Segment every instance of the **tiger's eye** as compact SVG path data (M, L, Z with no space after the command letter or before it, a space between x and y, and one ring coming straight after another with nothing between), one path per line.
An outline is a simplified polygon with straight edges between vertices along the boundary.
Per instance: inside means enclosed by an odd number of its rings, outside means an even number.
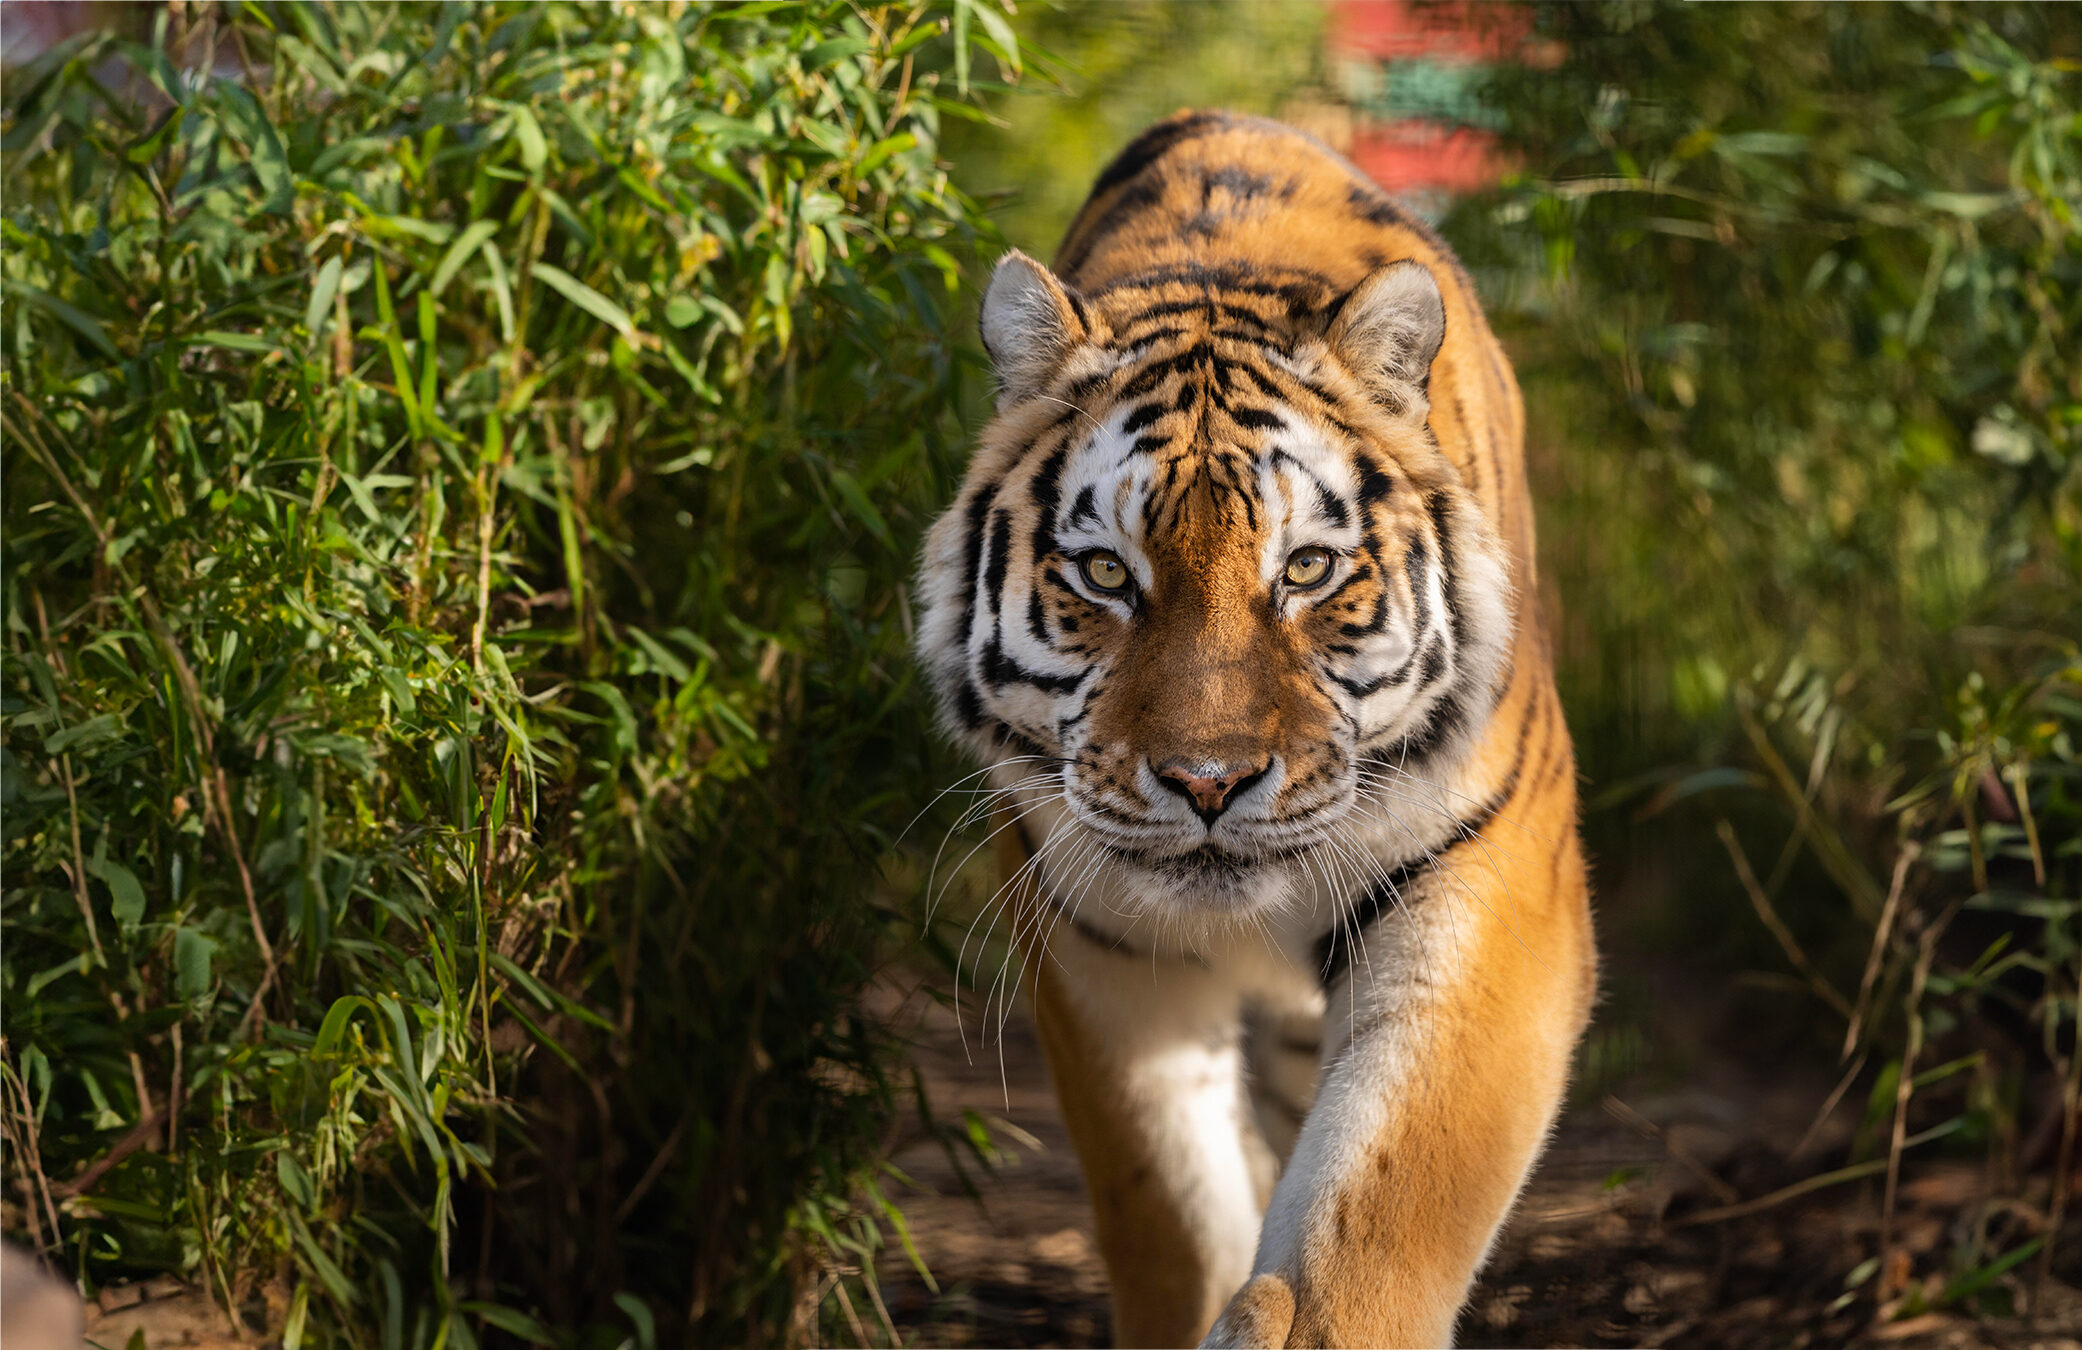
M1285 577L1289 584L1298 588L1312 587L1323 581L1331 572L1332 558L1328 551L1320 547L1307 547L1295 551L1286 562Z
M1098 590L1116 592L1125 588L1129 580L1129 573L1123 561L1114 553L1103 551L1096 551L1083 556L1080 565L1085 579Z

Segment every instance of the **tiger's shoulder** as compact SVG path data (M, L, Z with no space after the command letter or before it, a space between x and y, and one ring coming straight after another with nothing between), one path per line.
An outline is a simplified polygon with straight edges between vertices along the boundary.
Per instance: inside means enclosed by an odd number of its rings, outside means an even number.
M1103 170L1063 240L1053 266L1066 281L1090 292L1155 268L1205 259L1309 274L1340 295L1389 262L1411 257L1466 279L1449 246L1418 217L1401 207L1352 164L1309 133L1267 119L1222 111L1182 110L1139 135Z

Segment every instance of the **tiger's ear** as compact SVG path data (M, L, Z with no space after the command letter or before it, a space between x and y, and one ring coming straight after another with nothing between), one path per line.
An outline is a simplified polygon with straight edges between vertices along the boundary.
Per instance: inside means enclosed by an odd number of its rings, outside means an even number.
M1441 293L1429 268L1413 260L1401 260L1376 271L1348 295L1340 307L1328 335L1328 345L1393 415L1422 417L1428 412L1427 390L1429 371L1444 338L1445 314Z
M1090 338L1080 305L1069 290L1042 264L1014 249L999 260L982 303L979 323L982 339L999 381L998 405L1001 409L1039 392L1076 346Z

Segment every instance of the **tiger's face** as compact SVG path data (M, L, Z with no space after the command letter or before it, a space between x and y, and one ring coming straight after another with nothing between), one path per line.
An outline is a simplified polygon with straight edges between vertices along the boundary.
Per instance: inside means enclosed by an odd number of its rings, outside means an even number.
M1490 710L1510 629L1510 589L1501 547L1425 428L1427 373L1443 339L1444 309L1431 274L1413 261L1387 266L1348 295L1315 297L1224 276L1163 276L1082 298L1022 254L1000 263L982 309L983 332L1001 381L1000 403L957 500L934 528L922 567L920 646L949 726L1014 782L1138 882L1127 889L1168 910L1241 912L1276 903L1291 889L1304 855L1340 831L1394 825L1397 775L1420 782L1451 764Z

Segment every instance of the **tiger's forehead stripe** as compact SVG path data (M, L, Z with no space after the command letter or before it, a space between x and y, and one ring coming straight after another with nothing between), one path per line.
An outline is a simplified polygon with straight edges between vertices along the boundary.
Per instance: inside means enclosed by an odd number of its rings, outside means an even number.
M1241 512L1245 528L1256 535L1265 501L1258 479L1269 455L1281 453L1280 435L1313 420L1348 438L1351 434L1332 393L1266 358L1292 349L1275 326L1287 314L1264 315L1203 293L1139 310L1137 322L1117 327L1115 341L1130 353L1102 388L1087 391L1087 406L1113 400L1106 423L1128 439L1125 454L1153 457L1159 486L1143 500L1141 533L1177 528L1192 489L1203 488L1223 514ZM1349 508L1321 474L1311 473L1320 510L1341 526L1349 517ZM1379 481L1385 478L1366 450L1352 447L1366 463L1363 476ZM1167 295L1179 292L1182 283L1167 280L1158 288Z

